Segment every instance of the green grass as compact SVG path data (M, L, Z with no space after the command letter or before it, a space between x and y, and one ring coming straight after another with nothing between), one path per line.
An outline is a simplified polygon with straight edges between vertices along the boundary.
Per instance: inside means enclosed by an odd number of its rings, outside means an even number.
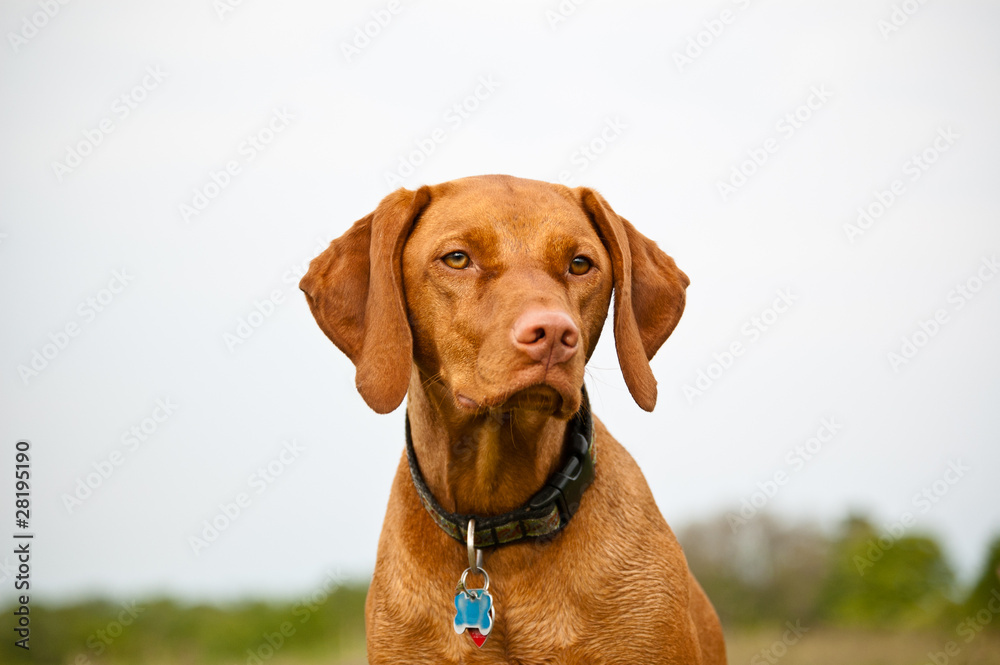
M926 665L931 662L928 654L934 654L938 665L1000 665L1000 636L982 632L967 643L963 637L945 631L871 631L859 629L813 628L798 641L781 648L783 627L731 631L727 636L727 646L730 665L870 665ZM950 641L959 651L952 650L956 655L947 655L944 650Z

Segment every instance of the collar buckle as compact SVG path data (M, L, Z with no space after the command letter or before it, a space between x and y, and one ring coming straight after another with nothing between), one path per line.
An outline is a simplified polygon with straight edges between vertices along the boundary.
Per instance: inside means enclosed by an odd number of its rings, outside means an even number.
M564 522L568 522L578 509L584 492L594 479L595 475L594 461L591 455L592 444L583 434L576 432L570 438L569 450L571 457L563 467L549 478L545 486L529 500L529 507L538 508L554 503L558 506L560 516Z

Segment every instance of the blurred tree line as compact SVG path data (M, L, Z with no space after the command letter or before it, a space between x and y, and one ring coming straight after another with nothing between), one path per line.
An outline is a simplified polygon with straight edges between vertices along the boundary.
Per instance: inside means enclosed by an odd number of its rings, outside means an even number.
M192 605L170 600L113 602L102 600L59 606L31 603L30 653L13 648L7 639L0 646L0 663L30 662L57 665L88 665L130 663L153 665L169 663L236 663L254 665L294 662L330 662L330 658L361 656L349 662L363 662L365 583L325 587L296 601L271 603L245 602L220 605Z
M691 566L729 631L748 632L791 621L812 627L885 631L935 628L959 642L986 630L1000 637L1000 537L990 545L982 569L969 589L960 588L939 543L929 535L886 534L861 516L850 517L831 533L808 524L789 524L762 514L736 523L724 516L680 530L679 537ZM364 583L339 583L322 586L297 601L216 605L189 605L172 600L98 601L56 606L31 602L31 652L27 662L82 665L138 663L157 665L162 663L276 665L322 662L352 664L364 662ZM0 645L0 662L25 662L12 649L10 642Z
M865 517L854 515L845 520L832 534L812 525L783 523L764 513L749 520L733 520L724 516L687 527L677 534L693 571L711 599L726 627L745 627L801 619L803 623L852 627L907 629L935 626L949 631L965 619L979 615L982 629L1000 631L1000 537L991 542L983 566L971 589L961 589L938 541L931 535L912 535L900 528L894 534L879 530Z

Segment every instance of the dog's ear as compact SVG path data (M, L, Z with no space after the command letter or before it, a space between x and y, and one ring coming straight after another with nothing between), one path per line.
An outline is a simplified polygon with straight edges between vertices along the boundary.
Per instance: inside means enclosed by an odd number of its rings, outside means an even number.
M588 188L576 188L581 204L590 217L611 257L614 283L614 331L617 353L626 384L637 404L645 410L652 411L657 397L656 380L648 363L679 322L685 304L685 292L690 280L676 265L673 259L658 248L654 242L640 233L625 219L617 215L600 194Z
M372 409L379 413L389 413L400 405L407 392L412 363L412 338L407 316L402 283L402 257L403 247L414 222L430 199L430 190L425 186L416 191L400 189L385 197L374 211L357 222L310 263L309 269L299 285L319 326L334 343L356 365L356 384L358 391Z

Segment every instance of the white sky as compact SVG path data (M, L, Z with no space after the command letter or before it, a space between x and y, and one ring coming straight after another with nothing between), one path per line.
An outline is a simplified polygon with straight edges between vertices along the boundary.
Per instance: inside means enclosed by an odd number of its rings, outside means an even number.
M0 133L0 469L1 541L13 534L13 442L32 441L33 590L50 599L69 599L93 592L127 596L163 592L210 599L263 594L295 595L330 574L370 573L390 481L402 449L402 411L378 417L353 390L353 368L317 328L295 283L304 263L391 190L384 175L441 127L434 149L403 183L410 187L474 174L501 173L594 186L623 214L670 253L693 280L682 323L652 363L661 388L657 411L647 415L631 402L618 371L609 329L591 364L589 385L596 412L641 464L666 518L675 527L735 508L778 471L789 478L766 506L781 515L832 524L852 509L868 511L884 526L913 513L917 530L937 532L963 575L971 575L1000 523L997 330L1000 326L1000 279L987 280L971 301L948 294L1000 251L1000 55L998 2L964 0L928 3L886 38L877 25L894 11L890 0L656 3L588 0L553 28L547 15L559 2L402 0L391 20L349 63L341 48L387 3L246 0L221 20L210 1L68 3L34 34L23 22L42 10L37 3L9 0L0 7L2 111ZM188 540L242 491L251 502L210 547L195 555ZM887 356L939 309L949 318L910 361L894 372ZM743 342L743 354L692 404L682 391L733 342ZM186 223L178 209L232 160L240 170L202 212ZM898 178L896 201L852 244L842 228ZM245 342L231 351L223 338L276 290L278 305ZM115 453L120 465L71 513L61 498ZM773 150L764 164L724 201L717 184L765 144ZM843 428L803 465L785 457L832 416ZM69 323L77 334L27 383L18 371ZM153 414L158 398L178 405L145 441L128 445L121 434ZM769 308L781 289L796 299L756 341L740 330ZM57 177L52 165L101 127L113 127L72 172ZM728 22L693 61L679 69L675 57L726 9ZM292 439L302 448L271 485L252 475ZM958 460L970 467L934 504L913 502ZM98 313L85 305L123 269L130 282ZM243 143L275 119L275 109L293 116L259 152ZM829 92L796 130L777 123L810 100L813 89ZM476 91L482 78L494 86L464 119L449 109ZM610 123L609 142L591 162L578 153ZM929 148L935 161L915 180L910 158Z

